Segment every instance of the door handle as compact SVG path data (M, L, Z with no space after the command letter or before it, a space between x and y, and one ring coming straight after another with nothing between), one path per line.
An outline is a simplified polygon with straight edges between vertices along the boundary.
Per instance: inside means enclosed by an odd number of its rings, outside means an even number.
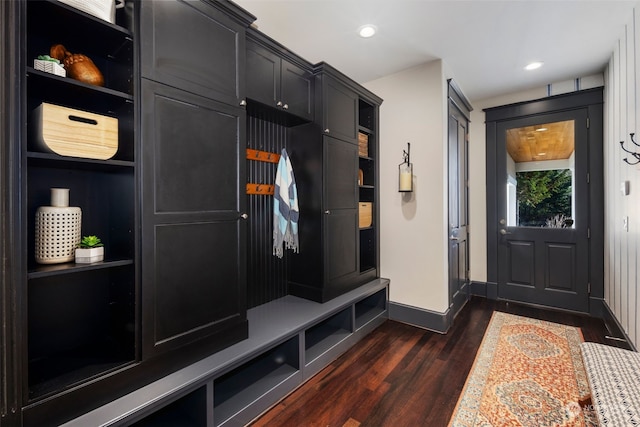
M459 241L459 238L456 236L452 236L451 235L450 240L455 241Z
M508 232L504 229L500 229L499 232L502 235L513 234L510 232Z

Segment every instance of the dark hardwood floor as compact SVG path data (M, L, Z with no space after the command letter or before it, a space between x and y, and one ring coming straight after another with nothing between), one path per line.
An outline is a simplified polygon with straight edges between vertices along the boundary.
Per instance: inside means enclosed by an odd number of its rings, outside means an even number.
M387 321L334 362L255 421L253 427L297 426L340 427L373 426L378 427L427 426L432 427L447 426L474 360L485 331L494 310L580 327L585 340L627 348L626 343L605 338L610 334L602 320L564 312L545 310L513 303L495 301L474 297L462 309L448 333L443 335L394 321Z

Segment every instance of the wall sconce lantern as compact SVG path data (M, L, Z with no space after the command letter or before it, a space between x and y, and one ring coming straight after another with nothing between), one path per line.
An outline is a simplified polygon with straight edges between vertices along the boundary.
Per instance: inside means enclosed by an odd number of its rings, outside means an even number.
M410 143L407 143L407 151L403 150L403 162L399 166L399 192L413 192L413 166L410 162Z
M635 160L636 161L631 162L626 158L622 159L628 164L631 165L635 165L639 163L640 163L640 152L636 151L635 152L628 149L624 147L624 141L620 141L620 144L623 151L632 155ZM630 138L632 143L636 146L640 147L640 144L635 141L635 133L630 133Z

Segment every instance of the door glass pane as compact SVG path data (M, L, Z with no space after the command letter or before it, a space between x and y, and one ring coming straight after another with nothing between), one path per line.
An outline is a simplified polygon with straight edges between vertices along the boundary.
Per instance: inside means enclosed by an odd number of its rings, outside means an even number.
M506 137L507 161L507 208L506 217L508 226L574 228L575 190L574 172L575 168L575 125L574 120L565 121L508 129Z

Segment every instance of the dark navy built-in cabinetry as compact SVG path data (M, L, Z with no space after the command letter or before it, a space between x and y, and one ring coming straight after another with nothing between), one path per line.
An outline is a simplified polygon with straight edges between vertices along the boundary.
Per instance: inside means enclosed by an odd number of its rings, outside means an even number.
M4 65L0 81L3 117L0 150L2 283L0 311L3 333L0 342L0 426L174 425L213 426L246 424L319 371L386 319L389 280L379 278L378 115L381 99L327 64L312 64L250 26L256 18L232 2L204 0L127 1L112 23L55 0L23 0L0 3ZM105 260L91 264L38 264L34 258L36 209L49 204L51 187L70 188L70 205L82 207L82 235L97 234L105 244ZM37 144L36 108L44 102L118 119L118 150L112 158L102 160L56 154ZM273 185L276 163L248 156L257 151L268 157L288 151L298 185L300 252L286 251L282 258L273 257L272 235L273 197L258 187ZM57 43L91 58L104 76L104 87L34 69L33 60Z

